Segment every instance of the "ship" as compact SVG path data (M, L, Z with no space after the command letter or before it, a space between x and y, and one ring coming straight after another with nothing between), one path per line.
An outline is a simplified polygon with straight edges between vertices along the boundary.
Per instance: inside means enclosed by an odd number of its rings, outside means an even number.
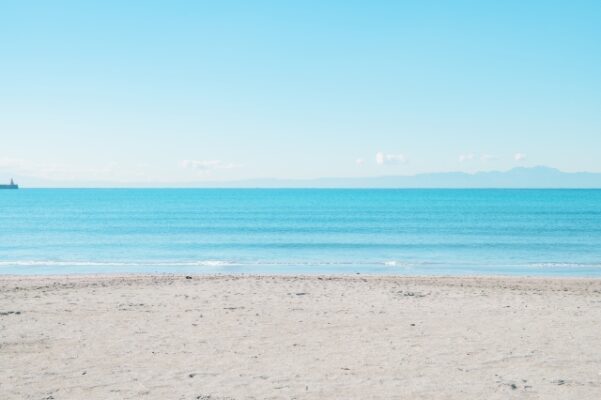
M14 183L14 181L12 178L10 181L10 184L0 184L0 189L18 189L19 187L19 185Z

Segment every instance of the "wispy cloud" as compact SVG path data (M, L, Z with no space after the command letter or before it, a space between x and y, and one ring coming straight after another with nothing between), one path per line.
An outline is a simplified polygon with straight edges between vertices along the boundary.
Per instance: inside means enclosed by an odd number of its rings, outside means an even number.
M386 154L382 152L377 152L375 158L376 158L376 162L379 166L380 165L401 164L406 162L407 158L402 154Z
M515 153L513 158L514 158L515 161L520 162L526 160L527 157L526 154L520 152L516 152L518 153Z
M494 155L488 154L483 154L480 156L480 160L484 162L486 162L496 160L498 159L498 157Z
M459 162L464 162L473 160L475 157L476 156L472 153L466 153L468 154L463 154L459 155L458 160L459 158Z
M497 160L500 158L496 155L484 153L479 154L475 153L463 153L465 154L460 154L458 157L458 161L461 163L466 163L474 161L479 161L484 163Z
M0 158L0 169L4 170L8 170L18 172L22 172L31 169L31 163L26 160L17 158Z
M359 166L363 166L365 162L366 161L362 158L357 158L355 161L356 165Z
M190 169L206 173L214 170L227 169L231 169L241 167L241 164L227 163L220 160L182 160L180 163L180 167L186 169Z
M102 166L95 168L85 168L77 167L72 165L49 162L40 162L17 158L0 158L0 171L12 174L44 179L59 180L96 179L111 179L118 176L118 166L113 162L109 162Z

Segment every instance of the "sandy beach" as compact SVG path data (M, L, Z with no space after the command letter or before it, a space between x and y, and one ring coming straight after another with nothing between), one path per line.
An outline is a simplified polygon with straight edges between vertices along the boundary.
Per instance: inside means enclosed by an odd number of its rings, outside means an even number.
M601 399L601 279L378 277L347 276L343 277L171 276L110 276L0 277L0 399L438 399Z

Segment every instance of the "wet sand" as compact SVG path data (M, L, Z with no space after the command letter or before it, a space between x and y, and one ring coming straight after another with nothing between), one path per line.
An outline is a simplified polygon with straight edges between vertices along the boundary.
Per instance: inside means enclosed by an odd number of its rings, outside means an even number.
M601 281L596 279L381 277L322 277L194 276L187 280L185 276L110 276L0 277L0 399L415 399L601 399Z

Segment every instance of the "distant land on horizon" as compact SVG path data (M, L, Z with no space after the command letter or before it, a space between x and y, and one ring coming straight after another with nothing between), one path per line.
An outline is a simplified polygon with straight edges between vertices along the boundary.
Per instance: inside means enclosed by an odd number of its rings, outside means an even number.
M185 182L124 182L102 181L56 181L33 177L14 175L15 182L26 188L182 188L601 188L601 173L583 172L564 172L554 168L539 166L535 167L518 167L505 171L484 171L472 173L457 172L424 173L413 175L398 175L367 177L351 177L341 178L329 177L310 179L286 179L268 178L228 181L204 180ZM1 174L2 181L11 179L5 172Z

